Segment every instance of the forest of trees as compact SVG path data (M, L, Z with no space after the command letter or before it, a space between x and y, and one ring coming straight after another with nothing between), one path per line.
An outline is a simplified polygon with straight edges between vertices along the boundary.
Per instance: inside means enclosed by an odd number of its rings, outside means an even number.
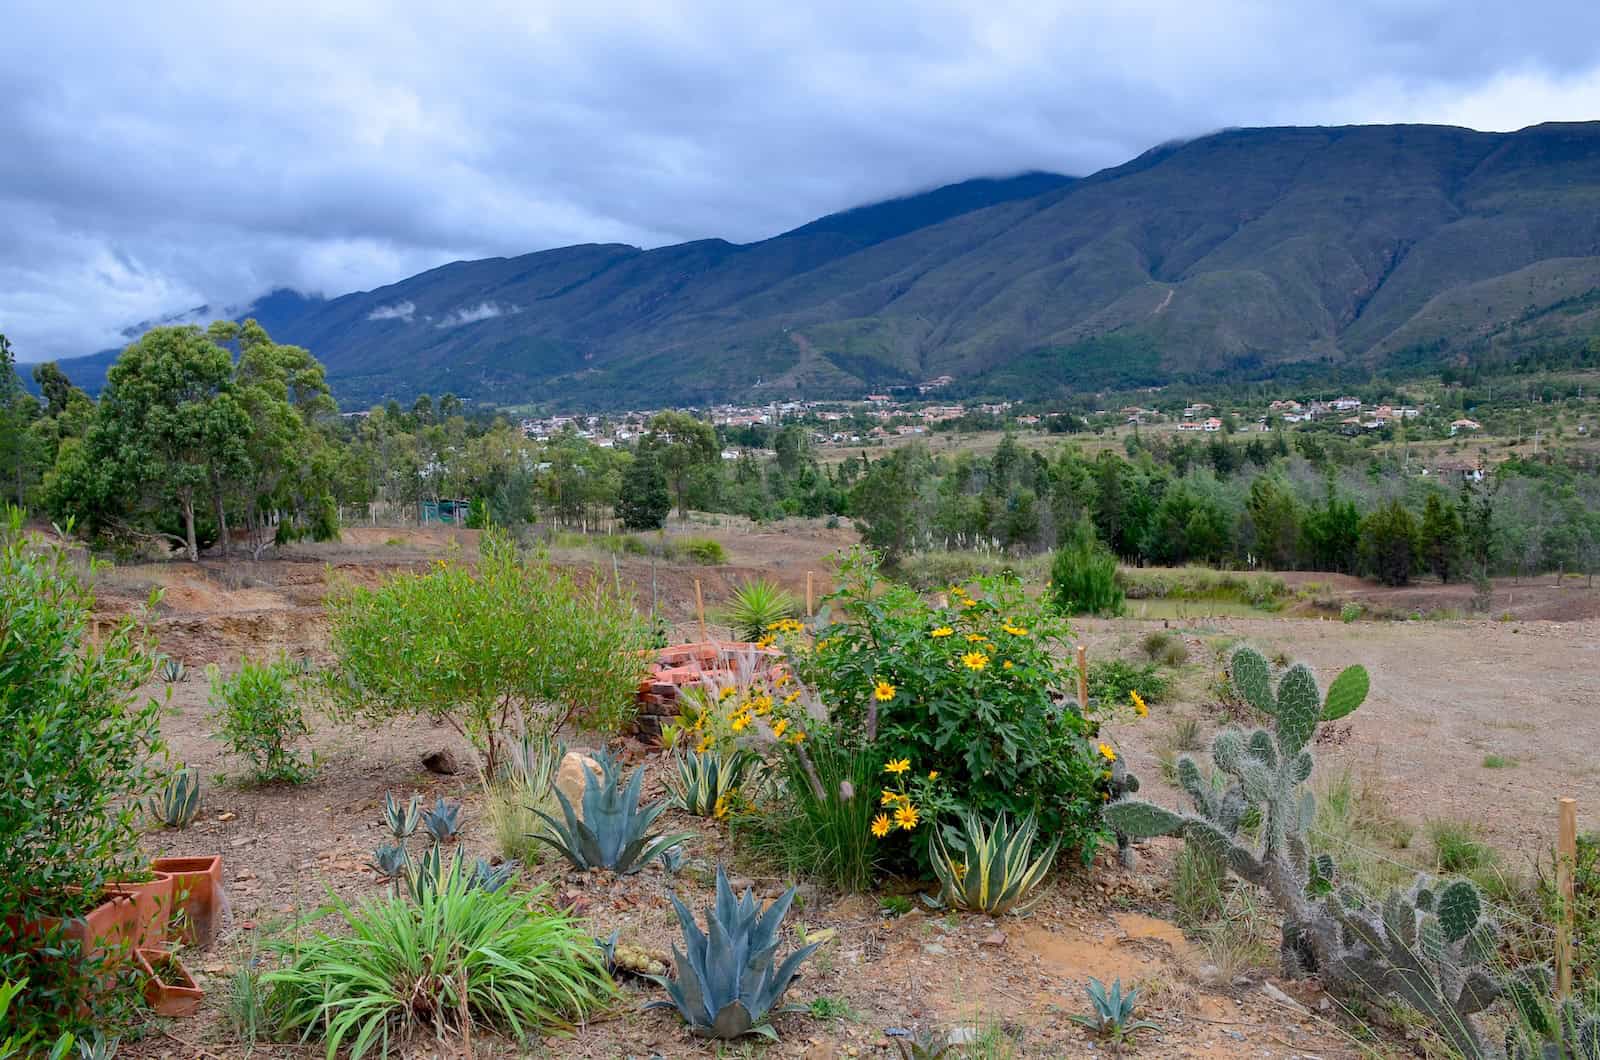
M336 536L340 511L412 512L425 500L468 499L473 522L655 529L677 508L773 518L851 516L866 541L893 558L920 550L980 547L1026 553L1050 550L1081 520L1125 563L1317 570L1363 574L1397 585L1426 574L1449 580L1600 568L1600 474L1591 455L1558 450L1498 465L1482 483L1425 476L1400 446L1372 446L1331 433L1281 430L1201 439L1150 433L1127 437L1121 450L1092 451L1068 440L1041 454L1006 436L992 454L936 455L920 444L820 461L811 424L720 430L684 411L658 412L632 447L601 447L569 430L539 442L503 417L471 411L450 394L341 416L314 356L299 347L277 344L255 323L153 329L122 353L97 403L72 385L53 363L34 367L37 398L22 386L9 345L0 340L0 493L108 546L139 548L159 542L194 559L206 548L259 552L277 541Z

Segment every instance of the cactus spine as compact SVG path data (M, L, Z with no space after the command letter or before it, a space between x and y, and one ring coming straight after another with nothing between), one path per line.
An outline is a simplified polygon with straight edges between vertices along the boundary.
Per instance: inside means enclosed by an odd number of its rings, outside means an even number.
M1330 986L1360 993L1399 997L1433 1020L1440 1031L1468 1058L1488 1056L1470 1017L1499 997L1499 984L1480 967L1493 946L1497 928L1483 913L1477 889L1462 880L1436 889L1423 877L1375 909L1352 887L1339 887L1335 862L1325 854L1313 856L1306 838L1315 821L1316 799L1305 787L1315 764L1308 746L1319 722L1339 719L1358 709L1369 691L1369 676L1359 665L1342 671L1322 698L1313 672L1301 663L1287 669L1274 690L1268 661L1253 649L1240 648L1230 664L1232 684L1255 709L1274 719L1273 732L1226 730L1216 736L1211 750L1218 777L1207 778L1187 755L1178 762L1178 780L1194 806L1191 813L1180 813L1147 802L1125 799L1108 804L1104 815L1112 828L1131 837L1178 836L1216 856L1238 877L1271 893L1283 916L1280 956L1288 977L1319 974ZM1242 823L1253 810L1261 821L1255 839L1243 833Z

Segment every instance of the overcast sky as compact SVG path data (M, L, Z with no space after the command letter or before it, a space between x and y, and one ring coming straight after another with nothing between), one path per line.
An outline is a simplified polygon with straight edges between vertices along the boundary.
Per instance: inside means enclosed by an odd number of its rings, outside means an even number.
M119 344L123 326L204 303L236 306L278 285L331 295L377 286L454 259L519 253L578 242L617 241L649 246L709 236L748 242L838 209L969 177L1040 168L1081 175L1126 160L1158 142L1238 125L1430 121L1506 131L1542 121L1600 119L1600 3L1595 0L1146 0L723 2L615 4L604 0L451 4L208 0L205 4L0 0L0 325L25 361L71 356Z

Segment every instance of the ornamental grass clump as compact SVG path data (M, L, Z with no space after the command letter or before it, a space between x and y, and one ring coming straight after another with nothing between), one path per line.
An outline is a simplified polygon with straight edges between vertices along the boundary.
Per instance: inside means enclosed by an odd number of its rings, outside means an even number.
M306 1041L323 1039L329 1060L346 1050L353 1060L375 1053L387 1057L420 1036L444 1043L488 1028L520 1042L567 1029L598 1011L615 993L597 947L579 919L542 907L544 890L521 892L477 885L466 871L452 871L413 899L398 895L368 900L354 907L335 896L328 912L338 917L345 934L318 932L307 940L276 945L284 966L261 977L270 992L267 1007L279 1017L281 1029Z

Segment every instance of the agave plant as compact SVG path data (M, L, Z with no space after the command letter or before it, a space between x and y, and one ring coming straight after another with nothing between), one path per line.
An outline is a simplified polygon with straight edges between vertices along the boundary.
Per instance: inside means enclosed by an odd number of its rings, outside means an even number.
M889 1032L902 1060L940 1060L952 1047L948 1037L939 1036L925 1029L914 1034L909 1031L893 1031Z
M492 892L498 891L514 878L521 865L514 859L502 861L497 866L480 857L475 860L471 870L467 872L467 884L470 889L474 888Z
M1119 1045L1140 1030L1160 1028L1153 1021L1133 1019L1139 990L1133 988L1124 993L1118 977L1109 989L1101 980L1091 977L1086 990L1094 1010L1091 1015L1073 1014L1068 1018L1089 1028L1099 1036L1106 1038Z
M186 767L173 773L159 792L148 801L151 814L165 826L180 829L187 827L197 817L201 802L199 771Z
M539 810L534 810L550 827L550 834L534 833L531 838L550 844L580 870L603 868L624 875L635 873L673 846L690 837L688 832L664 836L647 832L652 823L666 807L665 799L640 807L644 767L635 772L626 787L622 786L619 763L605 750L598 757L602 775L598 779L591 770L585 768L581 819L564 793L555 791L565 819L564 823Z
M972 813L963 814L960 828L947 839L937 828L933 834L930 852L934 871L941 884L940 901L962 909L998 916L1031 905L1027 899L1048 872L1060 847L1058 839L1037 857L1032 857L1038 826L1032 813L1013 830L1003 812L993 823L986 823Z
M108 1036L99 1028L94 1028L88 1036L76 1039L75 1046L79 1060L114 1060L120 1049L120 1036Z
M422 823L435 842L440 843L452 840L458 836L461 825L460 816L462 807L460 802L448 803L440 796L433 807L423 812Z
M386 792L383 807L384 822L396 840L402 842L416 832L421 820L421 805L419 796L413 795L409 803L403 806L391 794Z
M169 656L162 659L157 669L158 676L167 684L175 684L183 682L187 675L186 666L182 661Z
M756 641L768 634L770 626L795 615L799 604L793 595L775 583L765 579L750 579L735 589L724 609L724 618L740 640Z
M557 739L551 726L532 724L525 720L520 737L508 743L500 771L500 780L513 782L523 796L534 802L542 802L553 787L566 751L566 745Z
M409 858L403 843L381 845L374 850L371 866L385 879L398 879L404 875L409 865Z
M715 905L708 913L707 928L703 932L690 911L675 894L671 896L684 936L684 951L672 947L677 978L650 977L668 991L670 1000L652 1002L647 1008L676 1008L695 1035L730 1040L754 1033L776 1040L778 1036L768 1021L775 1012L806 1011L802 1006L776 1007L795 977L801 964L821 943L800 946L780 963L775 962L782 922L795 894L793 887L761 911L751 889L736 900L722 865L717 865Z
M677 783L671 785L674 803L690 814L703 817L720 817L724 815L732 798L739 790L754 758L743 749L725 753L714 749L703 752L690 751L678 758Z

